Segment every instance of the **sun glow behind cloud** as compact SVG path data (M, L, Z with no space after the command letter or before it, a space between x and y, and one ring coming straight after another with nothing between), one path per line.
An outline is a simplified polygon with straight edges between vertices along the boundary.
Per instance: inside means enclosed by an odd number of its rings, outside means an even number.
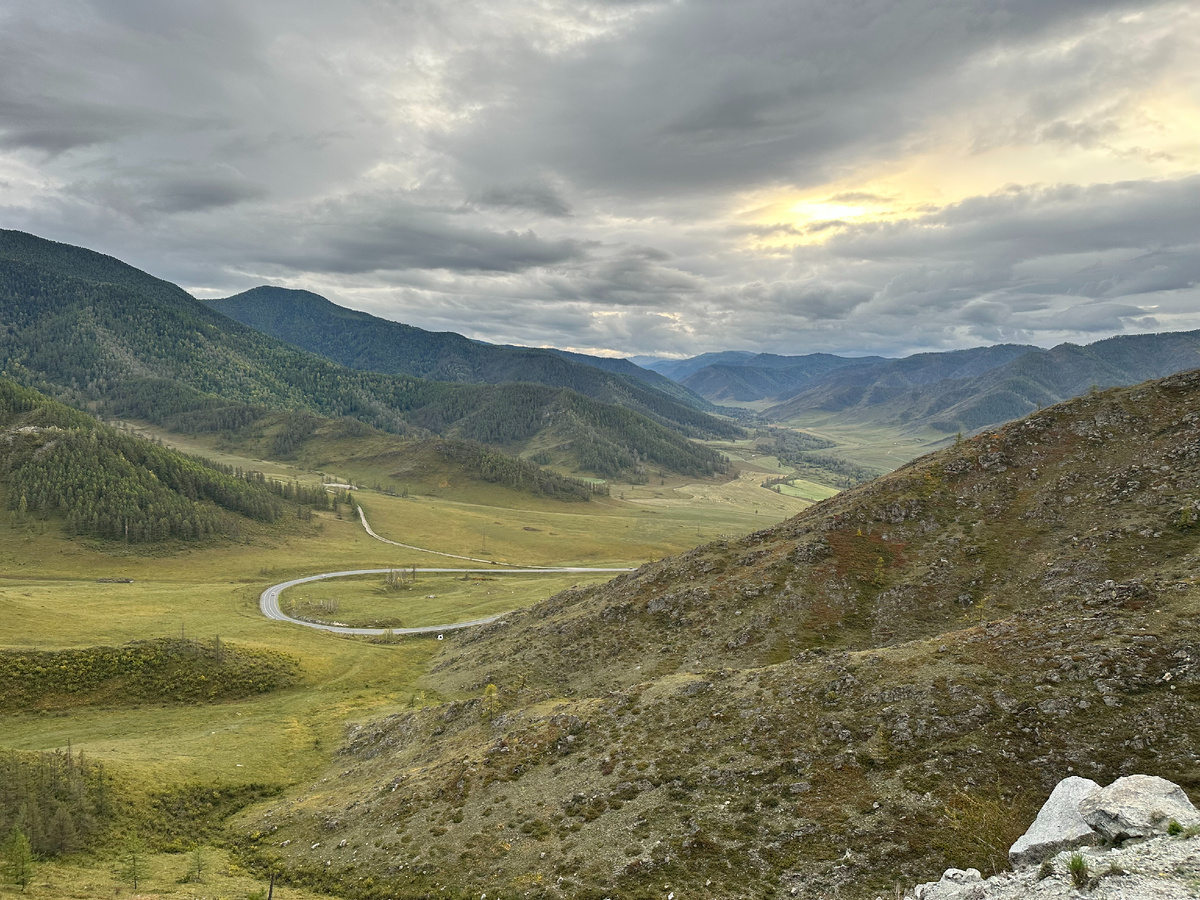
M1017 186L1069 184L1085 185L1171 178L1200 171L1200 72L1179 73L1121 104L1120 108L1106 111L1102 126L1092 124L1093 138L1084 124L1043 128L1022 141L983 143L977 132L954 120L922 137L922 150L883 161L871 161L846 176L812 188L758 191L740 196L731 217L750 228L747 249L776 250L790 246L824 243L845 229L918 217L973 197L987 196Z

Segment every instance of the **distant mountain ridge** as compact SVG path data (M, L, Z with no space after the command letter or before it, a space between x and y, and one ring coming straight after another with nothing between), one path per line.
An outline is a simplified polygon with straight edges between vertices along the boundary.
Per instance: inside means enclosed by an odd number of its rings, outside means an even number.
M898 359L875 357L850 358L823 354L784 356L734 351L704 354L687 360L657 361L648 364L715 403L777 401L762 411L764 418L785 422L818 414L849 423L871 423L911 429L933 428L947 433L975 430L1000 423L1075 396L1094 387L1123 386L1200 366L1200 331L1112 337L1084 346L1067 343L1048 350L1031 345L1005 344L951 351L924 353Z
M433 434L483 442L519 452L533 442L554 450L562 463L608 477L650 466L702 475L722 469L725 462L714 450L687 440L683 433L733 435L741 432L736 426L663 397L665 413L652 418L637 411L595 400L567 388L535 384L454 384L352 370L272 338L212 310L178 287L99 253L0 229L0 370L15 380L75 405L116 415L220 430L254 415L253 409L300 410L325 416L350 416L396 434Z
M882 357L847 358L826 354L814 354L798 357L786 357L760 353L736 364L711 364L688 375L682 383L703 396L715 401L751 401L767 398L791 396L804 385L829 373L857 369L869 368L888 362Z
M453 332L434 332L342 307L315 293L272 286L261 286L227 298L203 301L211 308L254 329L354 369L389 374L404 374L435 381L490 384L526 382L566 387L603 402L616 403L671 423L689 426L701 421L694 410L714 410L711 403L667 378L623 360L610 360L557 350L487 344Z
M1200 331L1118 336L1084 346L1067 343L1048 350L1009 345L940 354L922 354L868 368L836 372L814 381L789 400L765 410L764 415L778 421L816 412L836 414L841 420L871 422L908 427L929 427L947 433L976 430L1016 418L1097 388L1123 386L1200 367Z

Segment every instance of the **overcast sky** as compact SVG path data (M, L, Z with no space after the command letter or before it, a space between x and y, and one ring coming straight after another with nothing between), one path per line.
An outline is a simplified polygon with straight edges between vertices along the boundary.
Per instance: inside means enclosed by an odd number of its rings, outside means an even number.
M1088 342L1115 334L1200 328L1200 8L1195 3L1098 0L349 0L340 1L8 0L0 7L0 224L109 253L209 298L267 283L310 289L344 305L419 326L494 341L619 354L690 355L715 349L898 354L1003 342Z

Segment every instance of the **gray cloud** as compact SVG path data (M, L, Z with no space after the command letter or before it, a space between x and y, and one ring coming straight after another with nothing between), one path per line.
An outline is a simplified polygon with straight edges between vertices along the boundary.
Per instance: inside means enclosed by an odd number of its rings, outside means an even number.
M818 0L759 0L733 5L710 0L659 6L646 13L636 32L597 42L584 53L563 55L514 75L518 88L456 136L455 155L487 171L523 172L531 144L540 148L535 159L582 186L624 195L741 186L749 179L815 180L852 155L895 149L928 119L970 102L980 87L966 78L987 59L994 86L1038 77L1037 69L1064 65L1058 58L1036 66L1019 54L1006 66L993 62L1005 50L1081 28L1083 22L1115 11L1143 9L1145 4L1122 2L978 2L947 5L915 0L882 6L862 0L831 4ZM1106 71L1090 66L1093 97L1097 81L1110 83L1117 62ZM1049 110L1060 115L1074 107L1065 96Z
M571 207L559 193L549 186L533 184L512 186L497 186L482 191L470 197L472 202L484 206L500 207L506 209L526 210L552 217L567 217L572 214Z
M116 173L101 181L78 185L76 189L81 196L89 196L97 203L122 212L140 222L153 215L196 212L217 209L264 197L266 189L250 181L233 167L225 165L191 165L175 162Z
M1188 3L1121 0L964 0L960 3L797 0L587 0L530 4L509 0L404 0L339 4L162 0L69 0L56 6L13 0L0 11L0 218L4 224L106 251L211 297L272 279L404 321L492 340L644 353L686 353L728 347L894 353L1001 340L1047 343L1111 332L1200 326L1200 178L1181 147L1132 147L1123 130L1167 114L1140 110L1141 98L1200 81L1200 17ZM867 223L851 217L808 222L749 215L745 198L804 192L834 204L897 205L904 199L853 187L853 175L941 149L947 139L981 156L1019 146L1094 154L1090 159L1183 160L1130 181L1039 184L1015 169L1010 190L991 183L960 202L933 202L904 221Z

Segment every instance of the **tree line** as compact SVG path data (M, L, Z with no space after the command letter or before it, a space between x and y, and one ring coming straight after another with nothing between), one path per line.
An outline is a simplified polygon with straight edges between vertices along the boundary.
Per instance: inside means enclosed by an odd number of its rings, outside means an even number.
M443 458L457 463L483 480L540 495L562 500L589 500L593 494L608 495L608 488L604 485L594 485L544 469L533 462L501 453L476 442L452 441L440 441L434 447Z

